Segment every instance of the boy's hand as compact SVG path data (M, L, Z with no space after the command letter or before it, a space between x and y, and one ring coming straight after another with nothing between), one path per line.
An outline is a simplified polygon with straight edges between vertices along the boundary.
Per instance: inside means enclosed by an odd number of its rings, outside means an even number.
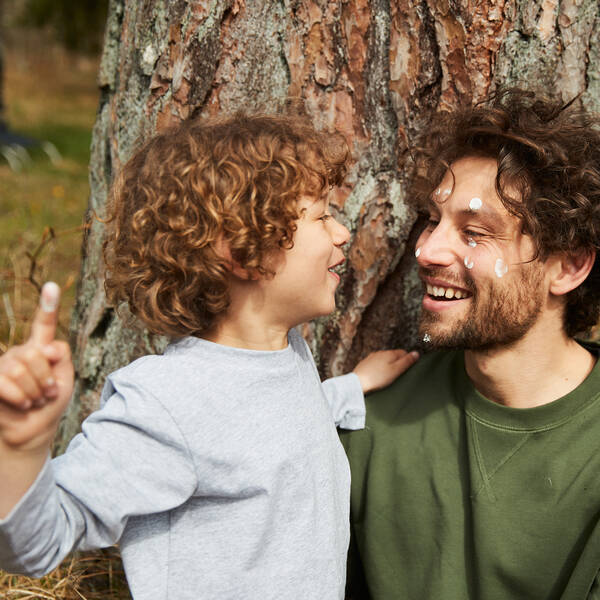
M55 340L60 290L55 283L47 283L43 287L38 308L33 321L30 337L25 344L11 348L0 359L0 447L4 452L13 450L46 455L55 433L61 416L67 405L73 389L74 372L68 343Z
M419 356L418 352L414 351L409 353L401 349L395 350L388 350L373 352L357 364L353 371L359 378L364 394L385 387L392 383L398 376L404 372L418 360Z

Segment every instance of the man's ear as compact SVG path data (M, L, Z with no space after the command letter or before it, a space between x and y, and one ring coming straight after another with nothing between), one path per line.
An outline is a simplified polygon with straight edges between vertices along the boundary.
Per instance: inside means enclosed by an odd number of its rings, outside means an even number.
M564 295L576 288L584 281L590 272L594 264L596 256L595 250L582 250L577 252L568 254L556 255L552 258L555 262L550 283L550 293L557 295Z
M247 269L241 266L232 256L230 247L227 241L226 241L221 234L215 242L215 250L219 256L226 261L228 270L236 277L239 279L248 281L259 279L259 275L255 269Z

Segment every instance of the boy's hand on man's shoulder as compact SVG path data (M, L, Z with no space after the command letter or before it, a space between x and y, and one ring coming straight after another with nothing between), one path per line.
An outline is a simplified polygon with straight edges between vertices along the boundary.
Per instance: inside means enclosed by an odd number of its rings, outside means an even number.
M371 353L357 364L353 371L359 378L364 394L383 388L391 384L397 377L403 373L418 360L419 356L418 352L414 351L410 352L400 349L394 350L384 350Z
M74 373L69 346L66 342L55 340L60 290L56 284L48 283L43 288L38 308L32 324L31 334L26 343L12 348L0 357L0 443L5 451L12 450L47 453L62 415L70 399L73 387Z

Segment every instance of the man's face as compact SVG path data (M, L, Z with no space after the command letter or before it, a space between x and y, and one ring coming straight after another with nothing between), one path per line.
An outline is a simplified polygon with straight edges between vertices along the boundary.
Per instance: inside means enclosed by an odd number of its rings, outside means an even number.
M438 347L486 350L511 344L522 338L536 321L547 300L548 294L544 265L540 260L531 260L535 254L532 238L521 233L521 222L504 208L495 190L496 160L470 157L461 159L452 165L455 180L448 171L433 193L429 205L429 221L417 243L416 253L420 276L425 285L420 328L423 339Z

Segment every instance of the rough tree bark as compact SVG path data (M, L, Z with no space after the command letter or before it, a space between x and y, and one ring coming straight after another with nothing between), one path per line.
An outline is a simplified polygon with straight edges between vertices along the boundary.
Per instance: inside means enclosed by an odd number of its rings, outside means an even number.
M90 213L78 299L72 325L78 374L75 402L65 425L64 439L70 437L82 417L95 407L105 374L141 354L160 350L166 342L139 329L125 329L104 302L100 248L104 226L90 215L94 211L101 217L112 176L128 158L136 143L170 122L200 113L208 114L239 109L271 109L287 96L301 96L318 127L343 131L352 145L354 164L349 179L350 195L340 194L333 206L352 233L336 313L303 327L323 374L339 374L372 349L398 346L410 348L418 346L415 324L420 292L414 265L415 216L406 203L407 182L410 174L407 145L422 131L435 111L480 98L500 84L518 84L571 98L581 92L580 102L591 110L600 110L600 10L597 0L210 0L111 0L100 74L101 100L92 143Z

